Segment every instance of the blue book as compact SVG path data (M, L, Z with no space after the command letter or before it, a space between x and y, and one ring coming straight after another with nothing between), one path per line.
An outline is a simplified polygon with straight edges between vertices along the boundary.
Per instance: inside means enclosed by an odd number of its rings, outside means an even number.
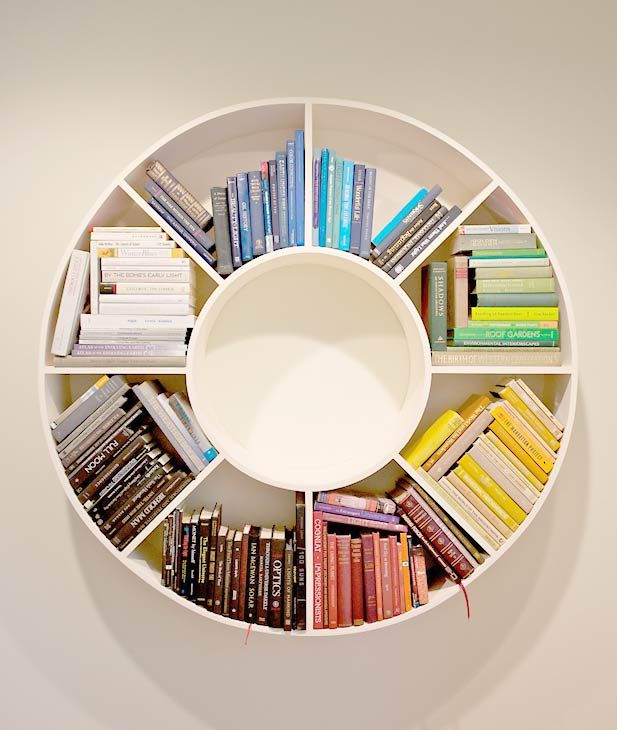
M206 248L186 230L166 208L153 197L149 197L148 203L174 230L189 246L211 266L215 266L216 262L214 258Z
M279 222L280 248L285 248L289 246L288 223L287 177L287 158L285 152L276 152L276 158L277 180L277 189L279 216Z
M296 130L294 138L296 167L295 182L296 231L296 245L300 246L304 245L305 198L305 167L304 130Z
M326 212L326 247L333 247L333 221L334 199L335 167L336 169L336 154L331 151L328 158L327 179Z
M261 171L250 171L248 175L249 198L250 212L251 234L253 256L258 256L262 255L266 252L265 243L265 233Z
M263 200L263 207L265 234L266 252L272 252L274 249L274 244L272 224L272 215L270 199L269 176L269 169L268 162L262 162L261 169L262 194Z
M313 159L313 178L312 201L312 216L313 242L314 246L318 244L318 235L320 214L319 205L319 190L321 182L321 156L319 152L314 152Z
M343 158L337 157L335 166L334 183L333 216L332 245L333 248L339 248L340 236L341 211L342 195L343 173Z
M366 168L365 173L365 180L362 219L360 242L360 256L368 260L370 256L375 193L376 173L376 168Z
M319 229L318 242L319 246L326 247L326 209L328 182L329 150L325 147L321 153L320 179L319 198Z
M364 191L365 171L365 166L357 163L354 167L354 177L352 199L351 231L350 238L350 251L352 254L359 255L360 249L360 241Z
M296 163L295 144L293 140L288 140L286 144L287 156L287 200L288 222L288 230L289 246L297 246L296 216L296 198L295 194L296 180Z
M237 182L238 206L238 212L240 224L240 234L242 262L253 260L251 222L250 213L250 203L247 173L239 173L236 178Z
M426 188L422 188L417 192L399 212L374 238L373 242L377 247L386 236L389 233L401 222L426 195L428 191Z
M278 202L277 179L276 160L269 160L268 163L269 188L270 196L270 204L272 220L272 226L274 250L278 250L280 246L279 209Z
M238 207L237 184L235 175L227 178L227 189L228 207L232 261L234 269L238 268L242 265L240 236L240 228Z
M345 251L350 251L351 227L352 201L353 180L354 172L354 163L350 160L344 160L343 166L342 181L341 214L339 248Z

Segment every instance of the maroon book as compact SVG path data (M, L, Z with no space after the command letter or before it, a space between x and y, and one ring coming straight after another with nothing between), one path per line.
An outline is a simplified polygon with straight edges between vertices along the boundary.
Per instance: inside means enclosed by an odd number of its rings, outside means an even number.
M238 607L238 619L244 621L245 619L245 612L247 581L248 555L248 542L251 525L245 524L242 533L240 563L239 588Z
M232 569L233 557L233 542L235 535L235 530L230 529L227 534L225 551L224 574L223 584L222 615L226 616L230 616L231 590Z
M362 625L364 622L364 597L363 574L363 561L362 542L360 538L353 538L351 541L351 579L352 601L352 615L353 625Z
M323 566L323 627L328 629L329 617L328 584L328 529L327 522L322 521L322 544L323 558L322 557Z
M335 630L338 626L338 606L337 587L338 583L337 578L337 536L334 534L328 534L327 539L327 562L328 608L328 627Z
M398 543L395 536L389 536L390 557L392 577L393 612L394 616L401 614L400 589L400 562L398 550Z
M225 569L226 547L226 541L228 530L228 526L222 525L219 528L216 544L215 575L213 602L213 613L222 614L223 608L224 586Z
M232 550L231 577L230 592L230 599L229 614L230 618L239 619L240 581L240 571L243 531L237 530L234 535Z
M351 626L353 622L352 605L352 586L351 563L351 539L350 535L336 535L336 542L337 566L337 607L338 627L345 627Z
M361 536L362 550L363 573L364 595L364 618L367 623L372 623L377 621L377 604L376 587L375 562L373 540L372 534L366 533Z
M272 527L262 527L260 531L258 558L257 608L257 623L263 625L267 625L268 621L268 609L269 589L270 567L272 532Z
M283 626L283 586L285 551L285 527L275 527L272 533L270 568L270 574L268 618L268 623L271 627L280 628Z

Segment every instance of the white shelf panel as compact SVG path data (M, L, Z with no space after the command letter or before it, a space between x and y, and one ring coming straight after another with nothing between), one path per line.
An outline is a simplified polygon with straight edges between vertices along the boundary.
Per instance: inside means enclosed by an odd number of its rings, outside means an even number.
M496 365L474 365L464 366L460 365L442 366L432 365L432 371L433 375L440 375L457 374L461 375L468 374L472 375L477 374L510 374L514 373L518 375L568 375L573 373L573 368L571 365L551 366L518 366L514 365L510 366Z
M145 366L127 367L129 366L109 366L102 362L100 366L78 367L68 367L44 366L44 373L48 375L67 375L90 374L124 374L129 375L133 374L156 375L186 375L186 367L167 367Z

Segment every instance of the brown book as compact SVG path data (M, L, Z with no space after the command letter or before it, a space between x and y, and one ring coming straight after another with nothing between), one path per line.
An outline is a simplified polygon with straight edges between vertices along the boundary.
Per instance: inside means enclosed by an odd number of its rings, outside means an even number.
M361 538L353 538L351 541L351 585L352 607L352 617L353 625L362 625L364 622L364 588L363 561L362 542Z
M405 597L405 589L404 585L405 577L403 568L402 543L403 542L399 540L397 544L398 563L399 573L399 588L400 592L399 596L401 609L401 613L405 612L407 611Z
M374 564L375 572L376 592L377 614L377 620L380 621L384 619L383 606L382 573L381 568L381 554L380 537L378 532L373 532L372 535L373 542Z
M217 553L217 539L222 517L222 505L216 503L212 511L210 522L209 549L208 562L208 576L206 590L206 608L212 611L214 604L215 580Z
M251 526L248 539L247 576L247 586L245 604L245 621L251 623L255 623L257 619L257 589L258 573L259 551L259 542L260 528Z
M238 602L238 619L244 622L245 618L246 595L247 589L248 552L248 544L249 534L251 527L249 524L245 524L242 533L240 561L239 593Z
M337 567L336 571L337 579L337 609L338 627L350 627L353 623L352 602L351 550L351 539L350 535L336 535L336 545Z
M172 588L174 592L179 593L180 587L181 559L182 537L182 531L181 527L182 523L183 513L182 509L178 509L173 512L174 518L174 530L173 534L174 546L173 565Z
M205 608L207 595L208 567L210 536L210 527L212 516L212 512L203 508L199 516L197 556L197 575L196 598L196 603Z
M223 587L222 612L222 616L230 616L231 589L232 571L232 556L234 539L236 531L230 529L227 534L226 538Z
M270 568L272 533L272 527L262 527L260 530L258 560L257 604L257 623L261 625L267 625L268 621L268 609Z
M191 601L196 601L197 595L198 549L199 521L200 514L200 510L195 510L191 517L189 533L189 549L187 571L188 569L188 596Z
M401 614L400 591L400 576L399 572L400 568L400 562L398 552L398 544L396 536L388 536L390 556L391 574L392 590L393 612L394 616Z
M162 556L162 563L161 582L164 587L169 587L171 574L171 558L172 552L170 544L171 534L173 527L173 515L168 515L164 522L163 527Z
M293 626L294 609L294 558L293 539L288 539L285 546L284 557L283 603L283 627L284 631L291 631Z
M215 572L213 602L213 613L222 614L223 606L224 581L225 567L226 540L228 531L228 527L224 525L220 525L216 541L215 556Z
M429 599L428 594L428 587L425 557L423 547L418 545L412 547L412 558L414 569L414 573L416 580L418 599L419 606L427 604Z
M373 536L369 532L361 535L362 549L364 600L364 617L367 623L372 623L377 621L377 601L376 586L375 563Z
M338 606L337 587L338 583L337 576L337 536L334 534L327 534L327 569L328 573L327 577L328 595L328 627L335 630L338 626Z
M303 492L296 492L296 501L294 539L293 543L294 557L293 626L299 630L306 630L306 551L305 528L305 496Z
M285 535L285 528L282 526L278 526L273 529L271 544L270 577L268 608L268 625L275 628L281 628L283 624L284 580L284 566L286 542Z
M381 580L383 608L383 617L386 619L393 617L393 591L392 568L390 556L390 548L388 538L380 538L380 554Z
M238 619L240 615L239 611L240 595L240 572L242 548L243 530L236 530L234 535L232 551L231 579L230 588L230 597L229 616L234 619Z

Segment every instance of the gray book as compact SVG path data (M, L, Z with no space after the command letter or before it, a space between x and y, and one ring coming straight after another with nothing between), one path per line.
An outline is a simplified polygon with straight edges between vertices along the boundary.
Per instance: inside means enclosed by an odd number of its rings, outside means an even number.
M227 178L227 197L229 221L230 241L232 261L234 269L239 268L242 264L241 249L239 211L238 204L237 183L235 175Z
M51 432L57 443L66 438L69 434L89 417L93 413L109 398L117 392L126 382L126 378L121 375L113 375L102 387L97 389L84 401L55 427Z
M277 181L277 196L279 216L279 248L285 248L289 246L288 227L288 211L287 188L287 161L285 152L276 152L276 159Z
M375 193L376 179L376 168L365 168L364 190L362 219L359 254L362 258L368 260L370 256L371 248Z
M477 302L476 306L481 307L555 307L559 305L559 296L555 293L530 293L508 293L486 294L479 294L475 295Z
M204 230L208 230L212 225L212 217L209 213L203 206L173 175L159 160L154 160L146 169L146 174L164 190L170 197L174 199L185 212Z
M351 234L350 243L350 253L357 255L360 253L360 246L363 204L365 179L365 166L361 164L354 164L354 171L352 200Z
M383 251L380 256L373 260L374 264L385 269L383 271L387 271L403 256L402 250L408 251L411 247L417 243L430 228L435 220L434 216L441 211L445 215L448 209L441 205L440 200L434 200L425 207L421 214L416 217L409 227L396 238L394 242Z
M66 468L83 454L105 434L109 430L115 425L119 423L122 419L126 417L127 411L120 406L106 412L106 417L77 443L73 444L71 448L62 452L65 456L61 456L62 465ZM122 399L125 403L127 399Z
M452 244L450 253L456 253L464 251L481 250L518 249L532 249L537 247L537 239L535 233L513 233L507 234L494 234L466 235L456 234L452 239Z
M231 241L227 195L227 189L220 187L212 187L211 192L212 206L216 244L217 260L217 269L218 273L224 276L233 273L233 269L231 245Z
M484 410L461 435L454 443L433 466L428 472L430 477L437 481L447 472L470 447L478 437L490 424L494 419L489 411Z
M263 199L261 173L260 171L249 171L248 176L249 200L250 210L253 255L258 256L262 255L266 252L265 243L265 231L263 205Z
M526 497L522 493L518 488L487 455L483 448L476 443L468 453L474 460L503 490L527 515L531 510L533 506L532 502Z

